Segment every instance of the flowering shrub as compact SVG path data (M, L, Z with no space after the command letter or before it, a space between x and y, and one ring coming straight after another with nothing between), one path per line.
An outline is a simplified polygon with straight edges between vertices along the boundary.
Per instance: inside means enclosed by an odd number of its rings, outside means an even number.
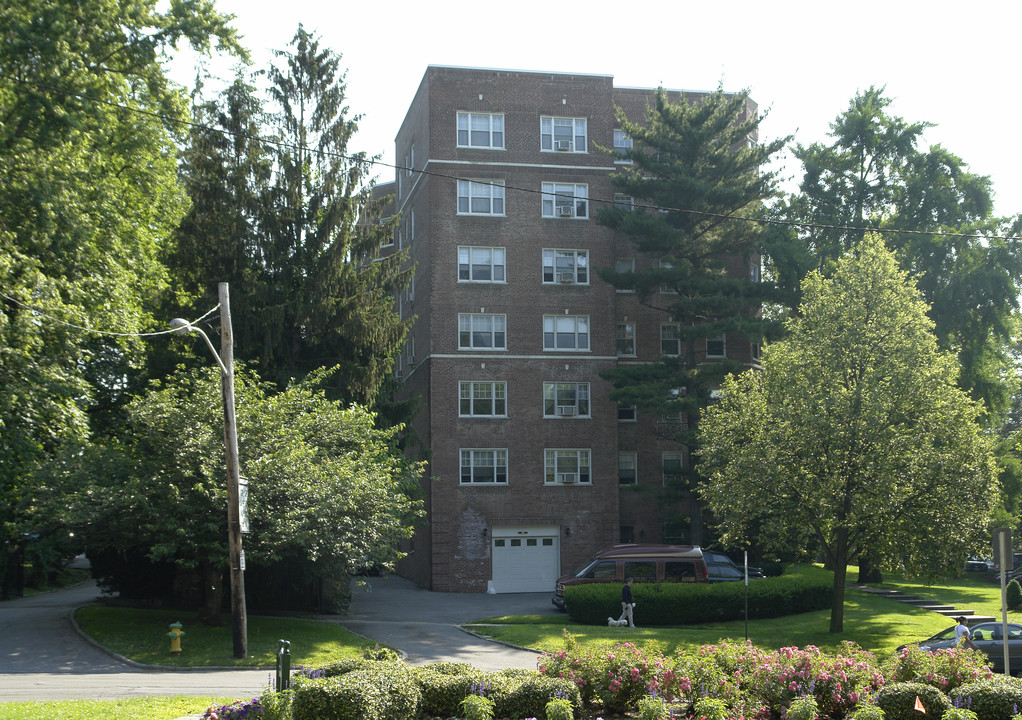
M889 682L918 682L928 684L948 694L962 685L992 678L993 672L986 666L987 658L982 652L963 648L940 649L933 651L924 650L917 646L911 644L895 655L884 664L883 671Z
M263 709L258 698L246 701L239 701L228 705L208 707L201 717L204 720L250 720L263 717Z

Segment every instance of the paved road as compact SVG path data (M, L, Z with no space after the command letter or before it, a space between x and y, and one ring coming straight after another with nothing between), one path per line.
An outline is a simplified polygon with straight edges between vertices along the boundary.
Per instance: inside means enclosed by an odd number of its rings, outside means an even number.
M74 609L94 601L101 595L92 582L68 590L27 597L0 603L0 701L83 699L107 699L153 695L226 695L241 698L257 696L269 681L268 669L191 671L146 669L122 662L88 643L73 628L69 617ZM431 593L402 578L372 578L366 588L355 588L349 616L321 618L337 622L362 635L404 651L410 663L422 664L436 660L463 661L488 670L510 667L535 667L536 654L484 641L454 627L459 622L508 614L555 614L549 593L492 595Z

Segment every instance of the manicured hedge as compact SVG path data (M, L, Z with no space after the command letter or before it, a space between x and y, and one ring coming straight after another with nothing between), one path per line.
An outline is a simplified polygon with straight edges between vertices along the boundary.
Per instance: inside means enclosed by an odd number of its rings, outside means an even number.
M745 617L745 582L720 583L637 583L631 588L635 602L635 624L643 626L673 626L739 619ZM748 583L748 610L750 618L770 618L829 608L833 591L832 580L825 576L786 575L752 580ZM596 583L566 587L565 592L566 609L572 619L583 624L606 624L608 616L616 618L620 615L621 585Z

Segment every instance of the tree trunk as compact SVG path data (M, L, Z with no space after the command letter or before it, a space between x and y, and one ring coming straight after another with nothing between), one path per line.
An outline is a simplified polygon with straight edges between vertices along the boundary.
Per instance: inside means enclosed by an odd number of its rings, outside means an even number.
M882 584L884 581L882 571L879 565L875 563L872 553L867 550L859 554L859 572L857 580L858 584Z
M831 633L843 633L843 608L846 579L846 571L848 555L848 530L843 527L838 529L833 553L834 575L833 595L830 628Z

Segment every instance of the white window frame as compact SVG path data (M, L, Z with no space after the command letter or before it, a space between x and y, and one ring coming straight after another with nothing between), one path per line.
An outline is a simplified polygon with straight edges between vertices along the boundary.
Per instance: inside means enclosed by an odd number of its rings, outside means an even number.
M637 406L633 404L628 404L618 403L618 422L637 422Z
M544 351L567 352L586 352L590 350L591 344L589 316L575 315L544 315L543 320L543 343ZM568 336L574 337L574 346L561 346L557 339Z
M541 210L542 217L546 218L569 219L588 219L588 184L578 183L543 182L541 186L542 193Z
M618 258L615 262L615 270L618 274L631 273L635 272L635 258ZM635 291L629 288L615 288L616 293L634 293Z
M677 294L677 291L675 287L667 285L661 285L659 291L663 294ZM666 270L673 269L673 264L667 261L661 260L659 262L660 268Z
M636 324L634 321L624 321L616 323L615 334L615 341L616 355L619 357L637 357ZM627 344L630 339L630 351L628 351ZM624 345L624 351L621 349Z
M541 116L541 152L560 152L587 153L588 127L587 118L548 116Z
M459 417L473 418L494 417L507 417L507 381L459 381ZM485 397L488 391L489 397Z
M467 216L505 216L505 189L503 180L478 180L458 179L457 184L457 214Z
M623 156L629 151L633 149L634 145L633 139L623 130L616 128L613 132L613 149L618 155ZM620 157L614 161L618 164L634 164L632 159L625 157Z
M542 253L542 284L590 285L589 251L580 249L543 248Z
M458 147L490 149L504 149L504 115L499 113L484 113L458 112L456 119L456 142ZM486 135L487 143L472 142L476 139L481 139L482 134ZM478 127L473 127L474 123ZM481 127L485 124L486 128Z
M631 452L619 452L618 457L618 484L625 485L637 484L637 453L633 451ZM622 471L630 471L631 475L631 480L622 480Z
M681 328L679 323L663 323L660 327L661 356L668 357L679 357L681 354ZM668 341L676 343L676 352L665 352L666 345L664 345ZM666 337L667 332L675 336L673 337Z
M477 313L458 313L458 344L459 350L507 350L507 319L505 314ZM491 339L491 345L475 345L476 335L488 335ZM466 333L468 338L468 344L464 343ZM487 322L490 326L487 330L484 326Z
M684 455L682 451L663 451L661 457L662 483L665 488L669 485L668 478L674 476L680 476L684 469ZM677 460L676 464L677 472L668 472L669 462L672 470L675 466L675 459Z
M591 405L590 382L543 382L543 417L548 418L586 418L591 417Z
M634 196L627 195L622 193L615 193L614 198L614 207L629 212L633 212L635 209L635 201Z
M506 283L506 248L502 247L470 246L458 246L458 282L469 283L479 283L502 284ZM475 276L476 269L489 268L489 279ZM487 262L486 258L487 254L489 258Z
M544 450L544 484L549 485L576 484L592 485L591 454L591 449L571 448L549 448ZM574 476L573 480L566 476Z
M459 448L459 484L463 486L475 485L504 486L508 485L507 460L507 448ZM492 471L493 480L475 480L476 467L487 468ZM466 481L466 470L469 479Z
M705 338L705 357L714 359L726 358L726 333L720 333L719 335ZM714 346L714 352L711 354L711 342ZM716 345L719 344L720 352L716 352Z

